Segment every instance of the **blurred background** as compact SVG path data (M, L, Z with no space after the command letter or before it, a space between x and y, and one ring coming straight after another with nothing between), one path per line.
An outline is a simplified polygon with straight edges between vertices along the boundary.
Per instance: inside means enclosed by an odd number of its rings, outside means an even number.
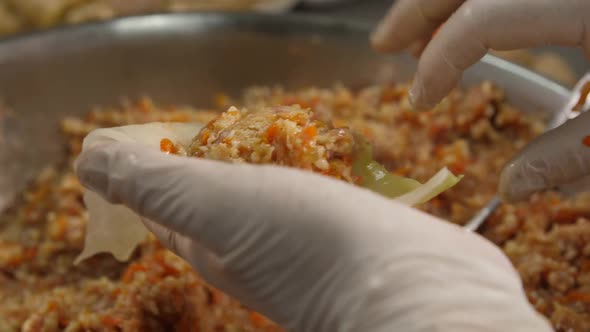
M70 25L93 21L107 20L111 18L148 13L199 11L257 11L275 13L291 12L302 14L313 14L357 20L362 20L374 24L385 14L387 9L393 4L394 0L0 0L0 39L21 33L63 25ZM562 84L570 87L590 68L590 64L581 50L555 47L544 47L539 49L504 52L492 52L504 58L529 68Z

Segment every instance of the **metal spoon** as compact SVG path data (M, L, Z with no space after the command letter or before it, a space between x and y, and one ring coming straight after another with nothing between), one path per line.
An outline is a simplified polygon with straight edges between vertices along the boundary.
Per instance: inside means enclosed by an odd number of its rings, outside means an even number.
M576 117L581 113L590 109L590 98L588 98L590 91L590 72L588 72L580 79L574 88L568 102L557 114L547 127L546 131L556 128L568 120ZM470 231L477 231L500 205L501 201L499 197L495 196L481 209L478 212L464 227L466 229Z

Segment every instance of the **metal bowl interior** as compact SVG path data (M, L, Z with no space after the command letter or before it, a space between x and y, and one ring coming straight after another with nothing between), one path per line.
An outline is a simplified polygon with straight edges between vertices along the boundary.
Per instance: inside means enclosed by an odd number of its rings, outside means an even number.
M383 56L375 54L368 45L369 25L317 17L256 15L252 14L166 14L125 18L112 21L58 29L16 37L0 42L0 97L12 112L0 113L0 210L47 164L59 161L64 154L57 123L65 116L83 114L93 106L117 104L121 97L151 96L156 102L209 106L216 92L236 93L250 85L280 84L286 87L329 86L339 82L354 86L386 81L411 79L416 63L407 55ZM551 114L564 104L568 93L566 89L526 70L489 55L466 73L463 85L489 79L504 87L511 102L525 110Z

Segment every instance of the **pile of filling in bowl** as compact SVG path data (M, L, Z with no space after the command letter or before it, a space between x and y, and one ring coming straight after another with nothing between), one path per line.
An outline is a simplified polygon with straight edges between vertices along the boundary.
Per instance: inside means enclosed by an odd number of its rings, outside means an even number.
M262 110L297 105L304 109L312 109L316 119L335 129L326 130L311 125L317 120L305 119L307 131L300 136L324 140L330 154L309 162L287 154L285 158L295 158L289 165L314 171L337 170L334 174L347 176L351 161L338 157L339 148L346 150L349 132L337 128L349 128L372 143L375 159L393 174L425 182L442 168L465 176L455 187L416 207L454 223L463 224L495 194L499 173L506 162L530 140L545 130L542 119L529 116L506 103L502 90L487 81L465 90L456 90L431 112L413 112L409 104L407 84L371 86L356 90L337 85L329 89L311 88L289 91L276 87L252 87L236 98L223 95L216 96L217 109L203 110L180 106L156 105L147 98L110 108L97 108L81 118L66 118L61 128L67 140L68 163L64 166L48 168L41 174L15 205L0 217L0 331L283 331L273 323L208 285L181 260L150 237L137 248L128 262L122 263L109 254L94 255L76 266L73 262L83 249L88 213L83 204L83 190L73 173L72 162L81 151L83 138L93 129L151 122L196 122L208 124L185 153L202 158L225 159L227 155L249 162L264 160L276 162L276 155L252 144L230 152L221 144L211 144L229 138L225 126L241 116L240 107ZM549 318L557 331L590 331L590 194L582 194L567 200L552 191L533 196L528 202L501 206L482 231L485 236L504 249L521 275L530 301L543 314ZM268 125L264 144L282 137L281 131ZM164 139L161 145L163 151L179 153L174 144ZM218 113L229 110L223 119Z

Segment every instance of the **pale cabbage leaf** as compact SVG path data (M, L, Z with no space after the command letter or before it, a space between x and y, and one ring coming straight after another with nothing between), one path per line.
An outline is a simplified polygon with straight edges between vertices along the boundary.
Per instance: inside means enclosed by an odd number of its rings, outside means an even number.
M357 149L352 171L353 175L357 176L361 178L360 185L361 186L402 203L413 206L427 202L438 195L454 186L462 179L462 175L456 176L445 167L425 183L423 184L413 179L393 174L373 159L373 153L371 145L363 138L357 135L356 139Z
M77 258L74 264L78 264L84 260L99 253L111 253L119 261L127 261L136 247L147 238L148 232L138 215L123 205L115 205L108 202L97 194L89 190L84 190L84 199L89 215L85 239L85 245L81 254ZM107 142L117 142L138 143L155 149L159 149L161 138L167 138L182 145L188 146L196 134L202 129L202 124L192 123L151 123L140 125L133 125L111 128L103 128L92 131L84 140L82 152Z

